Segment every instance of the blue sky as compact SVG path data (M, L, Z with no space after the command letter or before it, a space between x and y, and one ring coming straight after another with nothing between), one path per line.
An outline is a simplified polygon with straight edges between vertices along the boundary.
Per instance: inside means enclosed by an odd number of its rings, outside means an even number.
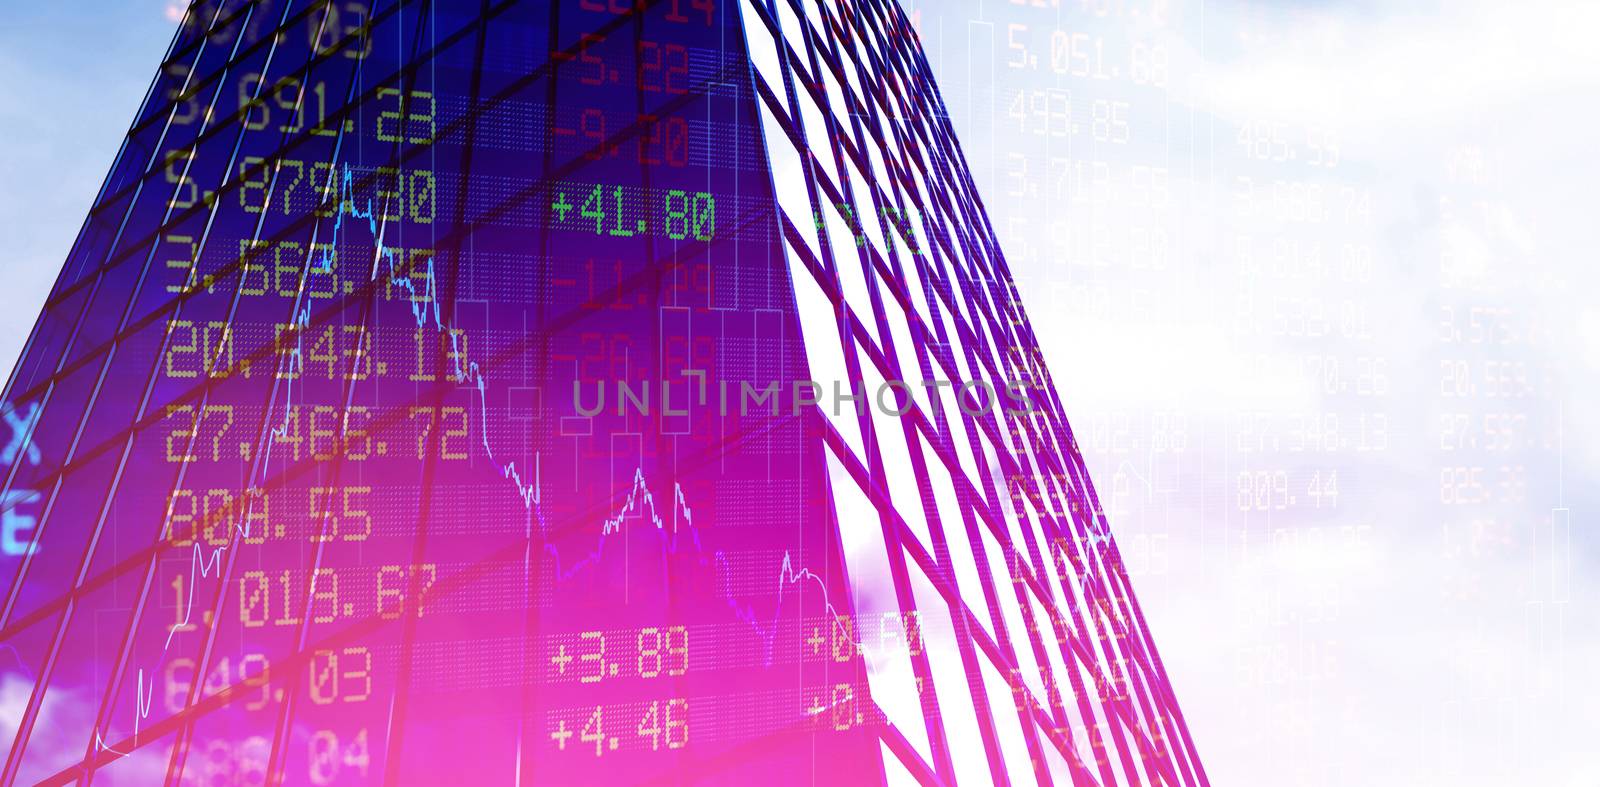
M0 229L4 230L6 254L0 256L0 303L0 362L9 370L76 235L176 28L165 0L129 0L125 2L75 2L7 3L0 31L0 160Z

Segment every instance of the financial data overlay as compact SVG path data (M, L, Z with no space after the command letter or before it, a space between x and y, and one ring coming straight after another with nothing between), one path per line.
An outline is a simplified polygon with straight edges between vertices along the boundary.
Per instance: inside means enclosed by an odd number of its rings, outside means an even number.
M780 782L825 783L1207 784L1206 778L913 28L898 6L881 0L575 0L481 3L220 1L190 6L5 390L0 517L0 691L18 699L0 781L213 784Z
M1378 780L1398 784L1597 783L1588 741L1596 736L1597 571L1600 420L1588 404L1600 379L1600 313L1585 190L1600 174L1585 151L1600 119L1578 97L1600 85L1600 63L1577 45L1569 62L1549 56L1573 24L1571 5L1553 4L1549 15L1492 4L1283 3L1272 0L905 0L1052 372L1209 773L1220 783L1319 786Z

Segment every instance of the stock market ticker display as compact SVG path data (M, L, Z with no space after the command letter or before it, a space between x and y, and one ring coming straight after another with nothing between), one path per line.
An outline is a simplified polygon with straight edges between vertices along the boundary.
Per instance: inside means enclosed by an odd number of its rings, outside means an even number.
M577 0L473 3L224 0L191 5L3 394L0 691L20 698L0 781L245 784L684 782L1206 784L1204 773L919 46L903 12L885 0Z

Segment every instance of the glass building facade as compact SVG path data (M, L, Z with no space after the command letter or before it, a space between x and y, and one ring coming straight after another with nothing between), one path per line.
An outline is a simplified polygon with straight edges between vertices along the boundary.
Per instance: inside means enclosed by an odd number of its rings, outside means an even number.
M191 4L4 392L9 443L0 457L0 737L8 742L2 780L140 783L680 782L1206 784L1205 776L909 20L882 0L579 0L469 3L222 0Z

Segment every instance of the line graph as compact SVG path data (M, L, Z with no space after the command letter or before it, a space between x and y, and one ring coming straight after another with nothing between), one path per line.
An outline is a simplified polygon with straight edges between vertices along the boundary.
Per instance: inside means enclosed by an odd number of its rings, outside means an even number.
M340 167L333 235L339 238L347 216L366 228L374 241L373 265L369 268L370 283L387 282L405 291L410 316L418 328L429 328L452 343L453 380L470 385L476 397L481 450L542 529L537 452L534 458L534 477L524 482L514 461L498 461L489 440L488 379L475 361L462 362L465 332L450 327L443 319L433 256L423 259L421 286L406 274L402 253L384 244L384 224L377 218L388 214L368 200L363 209L353 197L353 174L348 165ZM682 488L674 484L668 516L662 514L641 468L637 468L615 514L601 520L594 548L568 563L558 548L547 543L542 549L555 563L557 581L567 581L606 557L608 546L621 535L629 518L639 514L648 528L662 537L662 559L680 552L680 535L686 535L691 559L720 573L728 570L724 554L704 548ZM770 664L785 596L810 588L820 594L834 637L860 648L845 614L834 607L825 579L803 566L796 566L791 553L784 551L774 580L775 602L769 616L725 593L722 599L732 613L761 637ZM226 523L230 543L220 546L191 545L189 581L182 583L187 591L179 621L170 624L163 650L169 650L178 633L192 629L197 580L220 574L223 554L253 534L249 507L225 510L240 514ZM293 383L305 371L304 329L280 359L289 386L281 419L268 429L256 453L263 468L270 463L274 444L289 431L288 415L294 407ZM135 741L140 724L152 710L144 684L145 669L140 667L135 692L141 699L134 704ZM335 263L334 252L308 253L306 271L332 273ZM303 329L311 326L310 304L295 310L293 324ZM100 730L95 730L96 745L114 754L127 755L105 746ZM162 538L171 536L171 508ZM315 578L306 593L316 594ZM251 506L253 497L240 495Z

